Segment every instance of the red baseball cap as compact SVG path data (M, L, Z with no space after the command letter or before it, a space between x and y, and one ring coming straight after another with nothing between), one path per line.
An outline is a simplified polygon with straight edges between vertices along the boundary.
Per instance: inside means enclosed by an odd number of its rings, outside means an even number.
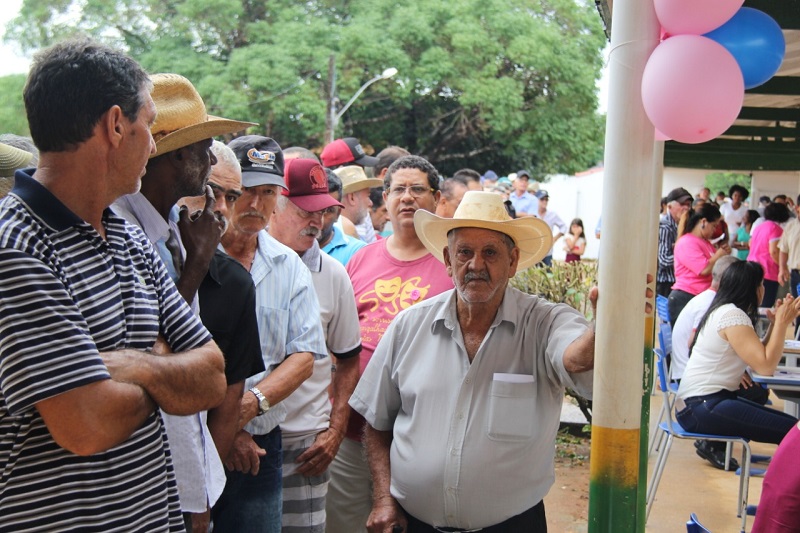
M341 139L337 139L325 146L320 156L323 164L327 167L332 168L347 164L355 164L364 167L372 167L378 164L378 158L366 155L357 138L351 137Z
M337 201L328 193L328 182L326 170L316 161L311 159L291 159L285 161L284 172L284 178L288 190L283 190L282 194L298 207L309 212L315 212L334 206L345 207Z

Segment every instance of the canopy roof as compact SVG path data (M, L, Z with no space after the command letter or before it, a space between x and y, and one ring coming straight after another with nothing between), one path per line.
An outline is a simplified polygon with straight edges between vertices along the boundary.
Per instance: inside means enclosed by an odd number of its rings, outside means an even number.
M769 14L782 27L786 43L786 51L783 63L777 74L763 85L746 91L742 110L733 125L722 135L708 142L694 145L669 141L665 143L664 166L746 171L759 170L800 170L800 0L746 0L743 6L754 8ZM612 0L597 0L597 7L606 26L606 34L610 37Z

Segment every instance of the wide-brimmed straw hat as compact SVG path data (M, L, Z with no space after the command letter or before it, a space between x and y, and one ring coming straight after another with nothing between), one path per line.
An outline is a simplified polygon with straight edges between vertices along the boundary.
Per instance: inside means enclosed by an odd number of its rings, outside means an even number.
M520 250L518 269L521 270L534 265L547 255L553 244L552 231L543 220L533 217L513 219L508 215L501 196L495 193L479 191L467 191L452 218L443 218L424 210L417 210L414 216L414 223L416 232L421 241L436 258L443 262L443 250L447 245L447 235L451 230L459 228L478 228L492 230L508 235Z
M1 143L0 144L0 177L13 177L15 170L27 167L33 158L33 154L24 150Z
M338 168L333 171L342 181L343 189L343 194L353 193L363 189L383 186L383 180L376 178L369 178L362 167L353 165Z
M177 74L168 73L164 74L155 74L151 76L154 87L151 95L155 103L157 114L156 121L150 129L156 143L157 152L153 157L220 135L234 133L255 125L255 123L239 121L208 115L202 98L188 79Z

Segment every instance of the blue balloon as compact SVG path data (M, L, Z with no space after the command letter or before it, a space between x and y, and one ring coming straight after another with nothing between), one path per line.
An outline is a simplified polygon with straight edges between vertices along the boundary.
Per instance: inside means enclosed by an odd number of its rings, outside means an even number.
M779 69L785 55L785 40L781 29L775 20L765 13L752 8L742 7L730 20L718 28L704 35L717 42L727 49L734 57L742 70L745 88L749 89L761 85L771 78Z

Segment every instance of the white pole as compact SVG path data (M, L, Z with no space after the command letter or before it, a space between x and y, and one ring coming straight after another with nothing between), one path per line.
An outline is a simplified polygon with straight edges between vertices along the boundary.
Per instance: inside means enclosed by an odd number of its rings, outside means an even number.
M589 529L593 532L643 531L644 521L639 517L638 486L646 480L640 479L640 428L641 424L646 273L655 274L650 256L651 245L653 186L654 129L645 115L641 100L641 80L645 63L658 42L659 27L651 0L616 0L613 5L611 51L609 55L610 84L605 145L605 180L602 215L603 225L599 271L600 298L598 303L595 363Z

